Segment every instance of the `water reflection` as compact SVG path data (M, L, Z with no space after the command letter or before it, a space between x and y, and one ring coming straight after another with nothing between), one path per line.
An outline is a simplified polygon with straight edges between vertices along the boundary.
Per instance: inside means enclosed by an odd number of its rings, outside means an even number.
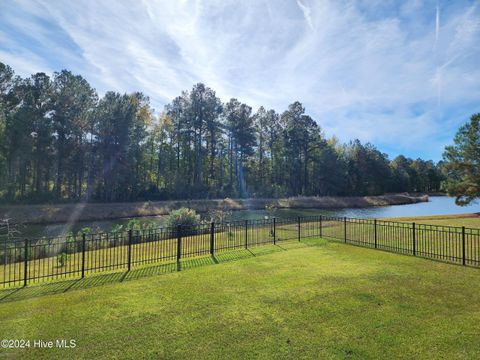
M480 205L478 204L462 207L455 205L454 198L443 196L430 197L429 202L401 205L364 208L350 208L330 210L309 209L299 210L278 210L279 217L283 212L287 216L297 216L307 216L308 214L315 215L323 214L323 215L358 218L379 218L402 217L445 215L469 213L473 213L480 212Z
M290 217L323 215L343 217L362 218L378 218L424 216L454 214L480 212L480 205L476 204L465 207L460 207L454 204L454 198L438 196L440 197L430 197L430 201L426 203L365 208L350 208L330 210L318 209L280 209L273 212L268 212L264 210L243 210L231 212L233 220L249 220L262 219L266 216L285 217ZM65 224L55 224L53 225L32 225L22 230L22 236L31 237L51 237L60 235L65 232ZM77 233L82 227L88 226L96 230L103 231L109 231L114 226L120 224L124 225L130 220L126 219L117 219L119 220L88 222L82 222L74 225L72 230ZM165 225L165 217L150 217L146 218L141 218L141 221L151 223L155 226L160 227Z

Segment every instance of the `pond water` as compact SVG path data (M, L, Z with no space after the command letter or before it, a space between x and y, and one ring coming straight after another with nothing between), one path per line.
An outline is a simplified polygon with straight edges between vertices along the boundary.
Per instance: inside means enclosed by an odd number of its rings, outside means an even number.
M321 215L357 218L378 218L401 217L425 216L455 214L480 212L480 205L476 204L464 207L457 206L454 202L454 198L442 196L431 196L429 202L413 204L365 208L323 209L279 209L274 212L273 216L282 218L292 217ZM130 219L115 219L117 220L81 222L68 226L64 224L38 225L30 225L21 229L21 236L30 238L59 236L70 231L76 232L87 226L92 228L96 231L110 231L114 225L126 225ZM246 220L262 219L266 216L271 216L273 213L268 213L264 210L241 210L232 212L232 220ZM159 216L153 217L138 218L141 223L151 223L158 227L165 226L165 216Z

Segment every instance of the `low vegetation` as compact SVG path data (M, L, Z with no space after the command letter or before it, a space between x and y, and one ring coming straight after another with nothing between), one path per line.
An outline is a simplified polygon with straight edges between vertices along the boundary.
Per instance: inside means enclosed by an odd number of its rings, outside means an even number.
M445 215L431 216L409 217L401 217L388 219L388 220L404 222L415 222L421 224L426 224L446 226L455 226L459 227L463 226L471 228L480 228L480 214L475 213L473 214L467 214Z
M166 226L172 228L179 226L186 227L191 227L200 224L201 220L199 215L197 214L195 210L187 208L182 208L172 211L167 217Z
M1 350L4 357L41 358L189 358L193 359L242 358L383 358L388 354L389 359L402 358L428 359L435 358L479 358L480 354L478 338L480 319L480 279L478 270L314 239L298 244L264 247L217 257L218 264L206 259L211 265L165 275L140 278L142 274L133 272L126 277L114 277L97 280L98 287L88 279L65 284L63 288L31 287L14 292L0 291L0 338L47 339L76 339L76 349L51 349ZM59 293L36 297L43 291Z

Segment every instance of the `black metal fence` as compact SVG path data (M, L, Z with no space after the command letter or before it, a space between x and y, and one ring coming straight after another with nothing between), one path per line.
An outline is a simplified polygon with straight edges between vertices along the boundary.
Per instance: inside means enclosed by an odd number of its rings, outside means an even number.
M389 221L341 218L326 218L329 225L323 228L323 237L342 240L346 243L394 252L434 259L454 263L476 267L480 266L480 229L473 228L433 225Z
M299 241L303 238L312 237L321 237L340 241L351 244L446 261L471 266L480 266L480 229L361 219L315 216L316 217L280 218L202 224L190 227L162 228L105 233L85 234L45 239L33 239L15 240L2 244L0 251L0 283L4 286L23 286L40 281L73 277L83 277L87 274L123 269L129 270L133 267L156 263L180 263L181 259L205 255L213 255L218 252L247 248L291 240Z

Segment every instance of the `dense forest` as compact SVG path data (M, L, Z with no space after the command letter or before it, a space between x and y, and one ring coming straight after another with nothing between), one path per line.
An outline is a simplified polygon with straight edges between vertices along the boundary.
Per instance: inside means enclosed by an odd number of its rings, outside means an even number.
M413 160L400 155L391 160L373 145L355 140L343 145L334 138L327 139L316 121L308 115L300 102L294 102L282 113L260 107L256 110L234 98L223 104L215 91L200 83L176 97L158 116L153 110L146 95L139 92L128 94L108 92L101 98L85 79L66 70L54 73L51 77L44 73L37 73L27 78L17 77L9 66L0 63L0 198L4 201L44 202L49 201L119 201L237 197L278 197L300 195L367 195L406 191L421 192L439 191L442 178L441 167L431 161Z

